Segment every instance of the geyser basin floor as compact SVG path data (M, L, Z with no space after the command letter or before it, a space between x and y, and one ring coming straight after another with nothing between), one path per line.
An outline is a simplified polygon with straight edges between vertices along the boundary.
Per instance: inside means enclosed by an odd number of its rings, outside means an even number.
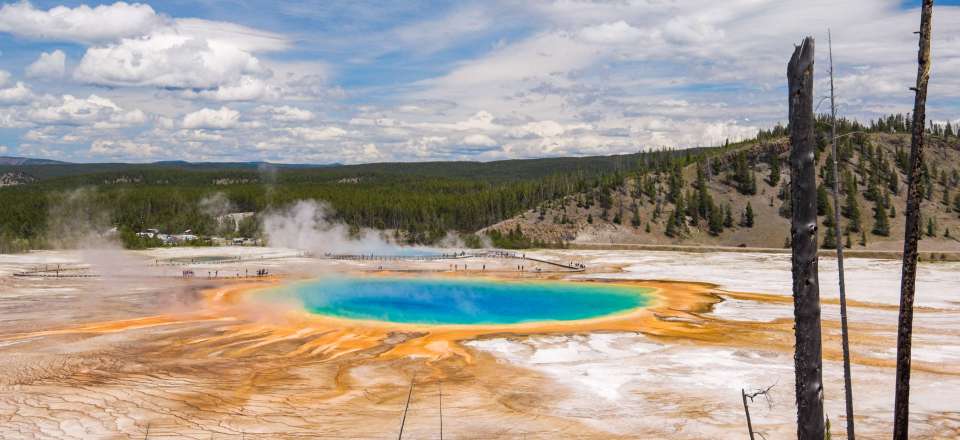
M259 440L318 438L395 439L414 382L403 438L438 438L441 396L444 437L499 439L659 439L686 440L742 438L745 427L740 393L775 384L771 401L751 404L754 427L772 439L795 436L793 385L793 337L789 255L770 257L740 254L552 250L535 254L559 261L584 261L594 278L630 277L591 283L653 288L646 306L593 319L496 325L428 325L345 319L308 313L299 305L263 300L277 284L326 273L375 274L380 263L292 258L255 260L277 278L252 281L145 278L139 283L91 279L22 278L8 275L44 263L77 263L81 258L59 251L0 257L0 438L112 439L117 438L255 438ZM951 347L960 346L960 311L956 303L958 263L922 263L915 331L911 399L911 434L922 439L960 439L960 356ZM894 262L852 259L848 267L850 320L857 427L864 438L883 438L891 429L897 310ZM843 430L843 384L836 296L824 292L824 399L836 439ZM168 248L123 254L148 260L206 255L278 255L281 250L230 246L226 248ZM400 261L391 276L459 277L463 272L443 274L447 261ZM509 260L485 259L487 274L469 273L471 277L547 278L565 275L511 272ZM763 295L729 292L710 284L638 280L642 278L689 279L727 284L736 279L740 290L767 292ZM222 271L244 271L243 263L216 266ZM499 262L505 270L489 273Z
M619 284L545 281L521 282L475 279L386 277L336 277L295 284L267 295L269 297L293 298L302 303L305 309L311 313L351 319L373 320L409 324L467 325L482 324L516 324L543 321L571 321L600 317L635 309L646 305L651 289Z

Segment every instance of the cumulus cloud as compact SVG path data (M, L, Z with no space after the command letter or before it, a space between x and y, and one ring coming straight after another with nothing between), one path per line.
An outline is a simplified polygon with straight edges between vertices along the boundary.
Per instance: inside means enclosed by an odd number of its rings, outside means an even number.
M4 145L0 145L0 154L4 154L8 153L9 150L7 146Z
M88 125L94 128L107 129L126 127L145 123L147 119L146 114L140 109L125 110L109 99L94 95L84 98L77 98L71 95L65 95L53 105L36 105L28 110L27 115L30 122L41 124L64 125Z
M223 107L216 109L205 108L185 115L182 122L183 127L189 129L227 129L237 127L240 121L240 113L227 107Z
M40 54L39 58L26 68L26 73L28 77L35 78L46 78L55 79L64 77L66 66L66 56L64 52L59 49L49 53L45 52Z
M467 136L462 140L464 144L469 146L486 147L492 147L498 145L497 141L489 136L482 134L475 134Z
M239 82L246 75L262 76L270 74L254 56L233 45L218 41L206 40L166 30L143 37L123 39L118 43L89 48L74 72L75 79L92 84L119 86L152 86L174 88L210 89Z
M147 4L118 2L111 5L67 7L61 6L45 10L38 9L27 1L0 7L0 31L26 38L77 42L91 45L83 55L73 73L74 79L84 83L107 86L148 87L183 89L185 97L223 101L244 101L280 98L283 86L271 83L272 72L254 54L290 49L290 40L282 35L231 23L192 18L171 18L159 15ZM65 70L65 54L60 50L44 55L26 70L33 77L62 77Z
M188 90L184 91L184 97L191 98L198 98L219 101L253 101L268 98L275 98L279 96L279 91L273 86L263 79L247 75L243 75L235 81L217 86L216 88L197 91L193 90Z
M24 83L18 80L16 83L4 88L0 88L0 104L15 104L28 102L32 97L31 89Z
M24 83L20 81L13 83L11 80L11 75L8 71L0 70L0 104L18 104L27 102L32 98L33 94L29 87Z
M92 8L86 5L81 5L74 8L59 6L46 10L37 9L27 1L0 6L0 32L6 32L22 37L37 39L89 43L106 41L141 35L165 23L166 19L160 16L148 4L118 2L111 5L100 5Z

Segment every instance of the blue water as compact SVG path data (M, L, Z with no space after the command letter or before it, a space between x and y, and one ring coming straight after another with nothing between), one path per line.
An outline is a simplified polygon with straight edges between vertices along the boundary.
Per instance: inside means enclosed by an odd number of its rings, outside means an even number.
M436 324L510 324L540 321L567 321L603 316L644 306L647 300L646 289L614 284L561 282L519 282L470 279L349 277L345 278L326 278L292 286L276 293L299 300L308 312L344 318L374 320L401 323Z

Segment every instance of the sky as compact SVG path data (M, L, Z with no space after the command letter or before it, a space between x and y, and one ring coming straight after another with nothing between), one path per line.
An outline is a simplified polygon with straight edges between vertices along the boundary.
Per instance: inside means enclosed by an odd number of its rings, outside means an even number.
M711 145L746 138L787 119L785 67L795 45L807 34L816 38L816 95L828 94L827 29L832 29L839 114L864 121L912 109L920 0L722 0L531 0L387 1L169 0L139 3L62 1L0 2L0 154L81 162L224 161L263 161L293 163L357 163L395 161L474 160L617 154L665 147L680 148ZM934 121L960 123L960 0L937 0L934 12L933 65L927 116Z

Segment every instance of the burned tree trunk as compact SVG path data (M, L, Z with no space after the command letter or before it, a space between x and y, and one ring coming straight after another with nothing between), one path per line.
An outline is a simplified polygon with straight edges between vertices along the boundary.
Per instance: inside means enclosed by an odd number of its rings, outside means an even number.
M792 222L791 227L793 292L795 324L795 365L798 438L803 440L824 438L824 421L822 380L821 335L817 251L818 245L816 201L816 165L814 159L815 139L814 135L813 94L814 39L808 36L795 50L788 65L789 106Z
M744 390L742 388L742 398L747 424L749 436L750 440L754 440L755 439L754 435L754 431L753 431L751 418L747 401L747 396Z
M833 189L832 193L834 206L839 208L834 211L833 227L836 240L836 247L838 266L839 293L841 324L841 333L843 360L847 437L848 440L855 440L855 430L852 383L850 360L844 268L843 244L839 237L841 237L840 220L839 182L838 163L836 108L834 88L834 71L832 53L832 37L828 31L830 71L831 136L832 142L832 171Z
M918 188L921 176L925 123L925 108L930 70L930 53L931 27L933 0L924 0L922 7L918 59L918 68L915 91L915 102L912 125L912 132L906 220L902 272L897 344L897 358L894 427L894 440L908 440L909 403L913 309L920 228L920 207L921 199Z

